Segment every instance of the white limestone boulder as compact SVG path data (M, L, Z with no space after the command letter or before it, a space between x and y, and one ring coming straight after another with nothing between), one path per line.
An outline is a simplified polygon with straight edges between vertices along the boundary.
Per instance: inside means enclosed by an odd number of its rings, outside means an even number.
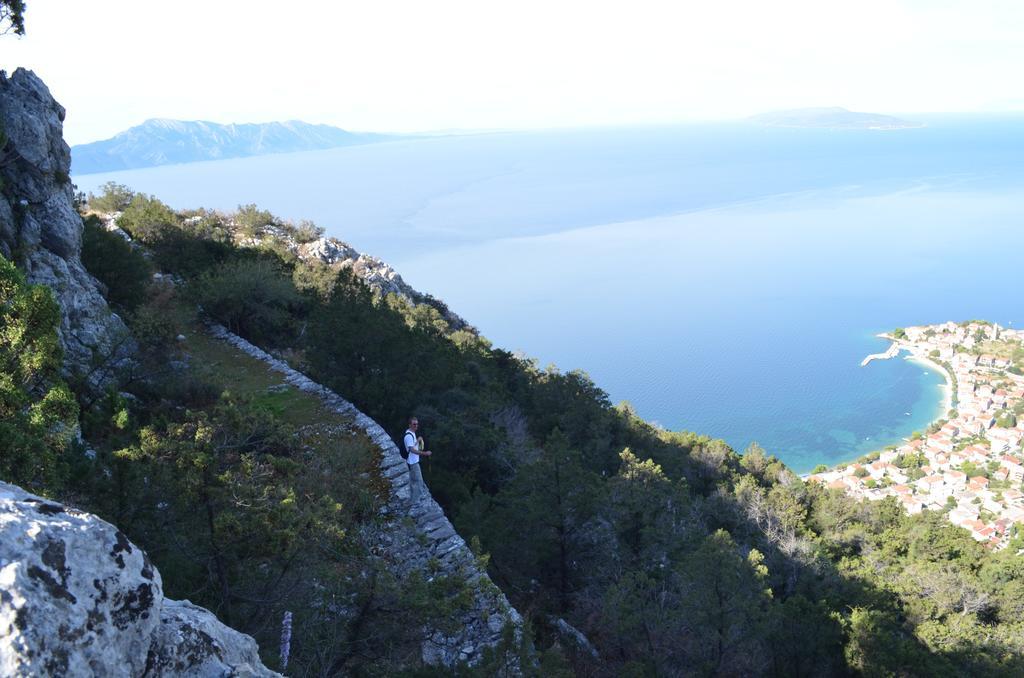
M42 499L10 484L0 483L0 675L101 675L118 676L141 675L145 668L152 635L159 623L159 611L163 596L160 576L141 549L131 544L124 534L97 517Z
M211 612L190 603L165 600L160 575L144 552L115 527L97 517L30 494L12 484L0 483L0 676L220 676L261 677L278 675L262 666L254 639L221 624Z

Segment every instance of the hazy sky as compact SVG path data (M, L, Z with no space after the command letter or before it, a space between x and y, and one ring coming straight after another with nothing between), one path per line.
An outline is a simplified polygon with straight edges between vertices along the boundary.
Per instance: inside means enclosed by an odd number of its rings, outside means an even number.
M0 37L0 67L10 70L22 64L38 72L69 111L65 131L70 144L102 139L151 117L246 122L293 119L334 124L354 130L393 131L543 127L660 122L743 116L772 109L829 105L880 113L1024 109L1024 3L1020 0L678 0L672 1L528 0L500 3L483 0L374 0L358 2L227 0L196 2L30 0L26 15L27 37Z

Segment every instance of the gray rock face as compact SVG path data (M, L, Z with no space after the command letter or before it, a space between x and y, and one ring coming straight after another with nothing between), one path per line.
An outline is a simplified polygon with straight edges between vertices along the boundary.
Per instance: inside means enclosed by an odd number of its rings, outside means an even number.
M111 313L94 278L87 273L80 261L82 223L73 205L73 189L69 179L70 152L62 136L63 108L53 99L44 83L33 72L18 68L9 78L0 71L0 126L5 142L0 151L0 254L13 260L26 271L29 281L51 287L61 308L60 340L65 352L66 373L85 377L94 385L100 385L108 375L95 367L108 357L113 364L128 354L128 332L121 320Z
M147 664L148 675L167 676L186 675L207 678L219 678L223 676L243 678L279 675L267 669L260 663L257 644L250 636L238 632L220 623L212 613L187 601L165 600L160 612L160 623L153 637Z
M273 676L260 662L255 641L220 624L211 613L186 602L164 601L160 575L142 551L111 525L89 514L51 502L8 484L0 483L0 676L58 675L62 676L221 675Z

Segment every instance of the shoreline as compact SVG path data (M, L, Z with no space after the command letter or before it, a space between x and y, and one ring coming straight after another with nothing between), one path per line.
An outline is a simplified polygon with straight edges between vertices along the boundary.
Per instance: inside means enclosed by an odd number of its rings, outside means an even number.
M941 364L933 361L928 357L921 356L908 349L902 349L907 351L911 354L903 359L917 363L941 373L944 379L944 383L941 387L943 391L943 409L940 416L936 419L932 420L929 425L934 424L935 422L948 416L949 411L954 409L954 395L953 388L954 378L947 368Z
M903 358L934 370L941 374L944 380L942 387L943 392L942 411L938 417L929 421L928 426L930 426L938 421L947 417L950 410L954 408L955 394L954 390L955 378L951 371L941 363L935 361L929 356L920 352L914 344L901 340L896 339L887 333L881 333L874 336L891 341L898 347L900 352L905 351L909 354Z
M898 347L910 353L906 358L929 370L941 368L944 380L942 405L946 410L928 425L927 434L881 451L873 451L854 461L804 478L861 501L895 501L909 516L932 510L954 525L968 530L972 539L995 551L1012 545L1016 525L1024 524L1024 423L1015 416L1024 411L1024 332L982 321L948 322L940 324L908 327L877 336L894 341L888 355Z
M921 354L915 351L913 346L894 338L886 333L881 333L874 336L890 341L900 349L896 355L904 351L909 354L903 359L934 370L943 376L941 410L938 416L929 421L925 429L948 416L949 411L953 409L954 393L953 385L954 377L946 367L932 360L929 356ZM884 450L886 445L849 460L836 462L828 466L829 471L848 466L849 464L854 463L868 455ZM806 481L814 472L808 471L797 475ZM899 440L905 443L910 437L904 437ZM878 358L874 359L892 359L890 358ZM864 368L868 364L862 364Z

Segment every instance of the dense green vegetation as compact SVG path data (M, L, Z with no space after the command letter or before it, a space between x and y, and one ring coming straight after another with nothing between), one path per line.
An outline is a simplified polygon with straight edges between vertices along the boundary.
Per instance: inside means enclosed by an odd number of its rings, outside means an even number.
M107 302L120 311L133 311L146 297L148 283L152 273L152 267L143 255L120 236L103 228L99 219L93 215L84 220L82 240L81 260L90 272L94 276L105 286Z
M142 301L126 316L140 348L106 393L78 392L81 408L59 376L58 309L48 288L28 285L14 265L0 257L0 477L35 492L63 499L113 522L146 550L160 569L168 597L186 598L214 610L222 620L258 638L267 665L276 668L281 617L286 610L295 612L290 671L297 674L389 673L402 666L416 666L423 627L445 628L464 604L466 581L454 576L398 578L394 565L374 555L356 534L379 521L383 484L373 472L377 457L371 440L353 433L350 419L325 410L318 399L291 387L263 364L205 335L189 300L172 285L110 271L111 278L136 284ZM139 262L118 259L129 270ZM82 431L84 442L75 443L76 429Z
M376 496L364 450L333 451L310 441L309 405L268 389L255 365L216 366L228 359L195 330L195 307L268 349L272 349L354 402L399 438L407 416L415 412L434 455L424 476L462 535L488 553L490 576L529 620L541 675L555 675L566 667L579 675L1020 675L1024 670L1024 567L1016 548L990 554L938 513L907 517L893 501L859 504L834 491L804 483L756 444L740 456L720 440L659 429L639 419L627 404L616 405L581 371L563 372L502 351L471 331L453 331L435 308L375 294L348 272L300 262L289 245L318 231L311 225L292 226L249 206L234 217L204 211L176 214L149 196L102 196L127 207L120 223L149 247L156 268L181 278L177 287L136 282L144 299L129 316L140 343L140 362L111 394L82 410L83 431L109 475L68 473L62 483L150 550L173 596L188 596L258 638L273 665L273 624L288 597L311 611L297 623L298 673L377 673L416 666L406 613L426 625L443 624L452 600L449 581L395 586L393 578L362 551L352 531L374 517ZM339 627L303 581L311 576L325 583L330 596L369 602L360 624ZM581 649L558 630L560 619L585 633L597 655ZM169 367L187 353L189 370ZM316 439L337 444L329 429ZM110 270L107 279L137 280Z
M10 261L0 256L0 453L0 478L31 488L59 489L66 464L64 453L69 445L79 410L72 393L58 376L62 356L56 333L60 318L58 307L48 289L42 286L27 284L23 276Z

